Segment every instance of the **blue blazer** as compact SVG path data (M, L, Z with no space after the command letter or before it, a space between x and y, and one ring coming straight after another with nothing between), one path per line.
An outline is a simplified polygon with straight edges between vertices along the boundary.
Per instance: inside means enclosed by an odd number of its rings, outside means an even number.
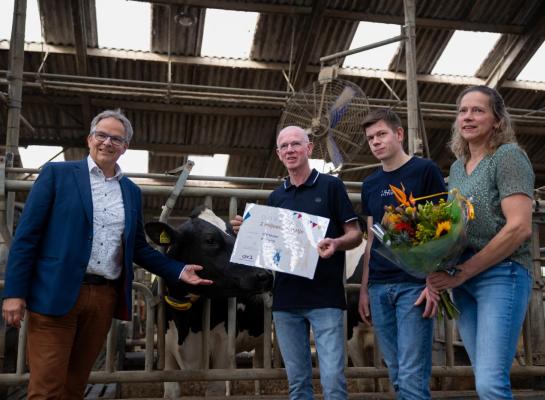
M60 316L69 312L75 305L90 257L93 235L93 212L90 180L87 159L76 161L48 163L44 166L29 195L17 227L7 262L4 298L25 298L29 310L43 314ZM154 249L146 242L142 221L141 193L139 187L125 177L121 177L120 182L125 214L125 226L123 236L124 255L122 273L118 281L118 302L114 316L120 319L131 319L131 294L133 275L133 262L168 280L177 281L184 264L169 259Z

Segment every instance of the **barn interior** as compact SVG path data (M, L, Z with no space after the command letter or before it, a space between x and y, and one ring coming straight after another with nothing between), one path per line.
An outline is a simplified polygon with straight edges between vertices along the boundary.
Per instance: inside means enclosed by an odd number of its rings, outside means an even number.
M234 212L229 196L213 196L214 190L230 190L233 196L241 195L234 211L241 212L250 195L242 195L246 189L262 189L258 202L287 175L276 154L276 134L288 121L303 121L310 130L320 92L315 89L323 76L331 72L341 87L327 106L331 106L346 85L362 90L359 112L379 107L394 107L413 136L407 142L407 150L436 161L446 178L454 157L448 148L458 95L468 85L486 85L496 88L503 96L514 123L518 141L528 154L536 176L536 200L545 198L545 2L538 0L463 0L455 1L419 0L4 0L0 6L0 23L8 33L0 37L0 145L7 176L16 192L15 207L21 207L38 167L51 157L34 166L26 163L22 152L34 146L55 146L56 159L77 160L87 156L86 140L93 116L106 109L119 108L131 119L135 133L129 149L145 152L143 172L123 169L144 187L144 214L146 221L157 219L182 166L194 160L194 170L216 158L224 161L219 170L192 173L184 186L199 195L179 196L169 218L175 223L185 219L194 207L208 200L218 215L226 218ZM313 166L340 176L357 203L361 181L377 166L361 130L344 133L335 131L342 158L342 168L324 143L325 136L316 134L317 149ZM534 326L534 363L543 365L545 358L545 329ZM309 92L313 107L306 119L286 118L286 111L297 114L292 102L307 101ZM106 40L112 37L144 32L140 47L129 47ZM246 43L230 35L243 16L251 16ZM236 53L223 53L208 46L214 33L219 36L215 48L238 47ZM542 213L535 218L543 237L545 220ZM531 311L535 321L543 321L542 307ZM382 42L385 52L375 54L374 44ZM30 26L38 32L34 38L24 33Z

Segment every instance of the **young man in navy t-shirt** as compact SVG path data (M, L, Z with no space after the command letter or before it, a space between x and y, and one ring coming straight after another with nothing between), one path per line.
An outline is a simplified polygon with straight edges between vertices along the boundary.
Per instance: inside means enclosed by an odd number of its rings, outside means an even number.
M319 257L314 279L283 273L276 273L273 292L273 315L276 335L285 365L289 383L289 396L291 400L313 400L311 352L308 328L312 328L318 356L323 397L327 400L343 400L347 398L346 380L344 373L345 351L343 318L346 305L343 281L344 267L344 251L352 249L361 243L362 237L353 208L342 182L338 178L320 173L310 168L309 161L313 147L305 131L301 127L289 126L280 131L277 138L277 155L288 171L289 177L268 198L267 205L323 216L330 219L325 238L317 244ZM242 218L238 215L231 223L236 233L242 222Z
M430 399L429 380L431 373L431 364L433 329L433 318L437 312L438 295L426 287L425 280L414 278L380 255L374 250L378 244L370 229L374 223L381 223L386 205L397 205L394 195L389 186L404 187L408 196L411 192L415 198L446 191L444 180L437 166L433 161L409 156L403 149L404 130L396 113L389 109L376 109L364 118L363 126L371 152L383 165L364 180L362 187L362 213L367 216L368 238L364 259L364 269L360 293L359 312L364 322L374 327L383 356L389 371L390 380L399 399Z

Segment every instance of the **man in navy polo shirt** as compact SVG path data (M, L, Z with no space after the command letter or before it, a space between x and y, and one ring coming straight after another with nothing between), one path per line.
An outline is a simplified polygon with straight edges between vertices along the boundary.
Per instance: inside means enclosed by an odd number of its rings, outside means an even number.
M344 251L356 247L362 240L357 218L343 184L338 178L320 173L310 168L309 161L313 147L305 131L301 127L290 126L281 130L277 138L277 155L288 170L289 178L268 197L267 205L323 216L330 219L325 239L318 243L319 259L314 278L310 279L285 273L276 273L273 294L273 314L276 335L288 375L290 399L304 400L313 399L312 371L309 330L312 326L319 362L321 383L325 399L347 399L346 380L344 374L345 349L344 338L343 311L346 307L343 279L344 269ZM243 220L238 215L231 223L237 232Z
M389 109L377 109L368 114L363 121L363 127L371 152L383 165L364 180L362 187L362 212L367 216L368 238L364 259L364 266L359 305L359 312L364 322L371 326L371 317L380 347L389 371L390 380L395 390L398 399L430 399L429 380L431 373L432 340L433 334L433 318L437 311L438 295L426 287L425 280L412 277L397 266L381 256L374 250L379 242L374 241L370 227L376 222L381 222L385 205L397 205L390 184L399 187L403 185L408 195L412 193L415 198L446 191L444 181L438 167L433 161L409 156L403 149L404 132L399 118L396 113Z

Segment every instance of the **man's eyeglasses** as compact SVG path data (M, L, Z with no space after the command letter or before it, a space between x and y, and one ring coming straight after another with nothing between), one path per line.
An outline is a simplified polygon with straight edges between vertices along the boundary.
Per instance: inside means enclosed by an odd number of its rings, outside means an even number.
M282 152L288 151L289 147L291 146L292 149L297 151L298 150L308 142L292 141L294 142L284 143L283 143L278 146L278 150Z
M109 138L112 145L117 147L121 147L123 144L127 143L127 139L123 137L108 134L104 132L100 131L93 131L92 133L96 140L100 142L106 142Z

